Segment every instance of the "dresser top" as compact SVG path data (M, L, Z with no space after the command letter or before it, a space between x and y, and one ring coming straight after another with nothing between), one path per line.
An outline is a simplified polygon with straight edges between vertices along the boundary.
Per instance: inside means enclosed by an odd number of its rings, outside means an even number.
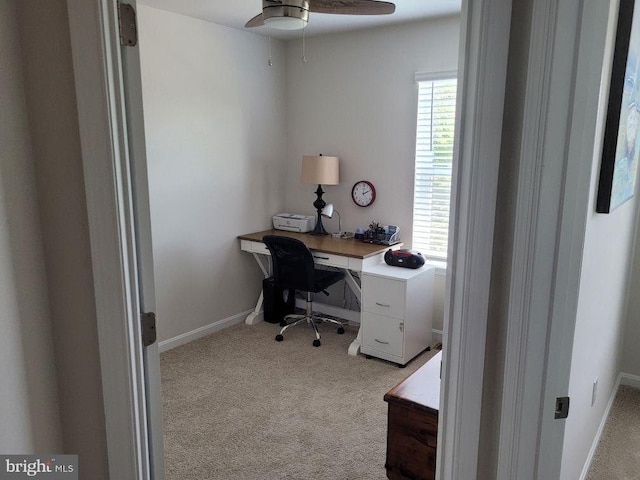
M384 396L384 400L389 403L395 403L425 411L433 414L438 415L440 398L440 376L442 352L438 352L434 357L395 387Z

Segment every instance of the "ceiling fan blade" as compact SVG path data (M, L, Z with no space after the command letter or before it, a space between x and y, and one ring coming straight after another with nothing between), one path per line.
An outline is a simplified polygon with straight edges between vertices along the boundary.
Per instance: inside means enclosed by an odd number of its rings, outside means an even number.
M334 14L365 15L382 15L395 13L395 6L392 2L369 0L309 0L310 6L309 10L312 12Z
M263 17L262 12L251 19L245 24L245 28L248 28L262 26L264 25Z

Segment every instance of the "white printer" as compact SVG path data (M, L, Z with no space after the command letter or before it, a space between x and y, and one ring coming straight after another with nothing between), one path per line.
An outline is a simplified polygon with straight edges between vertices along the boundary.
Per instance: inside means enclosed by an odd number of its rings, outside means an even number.
M314 216L310 216L298 214L284 213L280 213L273 216L273 229L304 233L311 231L315 228L316 219Z

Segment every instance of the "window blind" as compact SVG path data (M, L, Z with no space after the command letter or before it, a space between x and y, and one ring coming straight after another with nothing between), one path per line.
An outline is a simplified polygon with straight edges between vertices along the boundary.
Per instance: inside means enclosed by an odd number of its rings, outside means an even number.
M416 145L413 226L412 248L418 250L427 258L446 260L447 252L452 163L454 138L457 79L453 73L448 78L436 77L427 78L423 75L415 75L419 86Z

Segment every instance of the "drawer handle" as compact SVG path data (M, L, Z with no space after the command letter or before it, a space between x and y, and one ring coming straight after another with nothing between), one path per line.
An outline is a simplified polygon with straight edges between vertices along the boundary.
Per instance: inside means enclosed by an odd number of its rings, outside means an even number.
M376 343L377 342L381 344L387 345L390 343L386 341L377 340L379 339L374 339Z
M314 254L313 258L317 259L328 260L331 258L329 257L315 256Z
M383 307L390 307L390 304L385 304L377 302L376 301L376 305Z

